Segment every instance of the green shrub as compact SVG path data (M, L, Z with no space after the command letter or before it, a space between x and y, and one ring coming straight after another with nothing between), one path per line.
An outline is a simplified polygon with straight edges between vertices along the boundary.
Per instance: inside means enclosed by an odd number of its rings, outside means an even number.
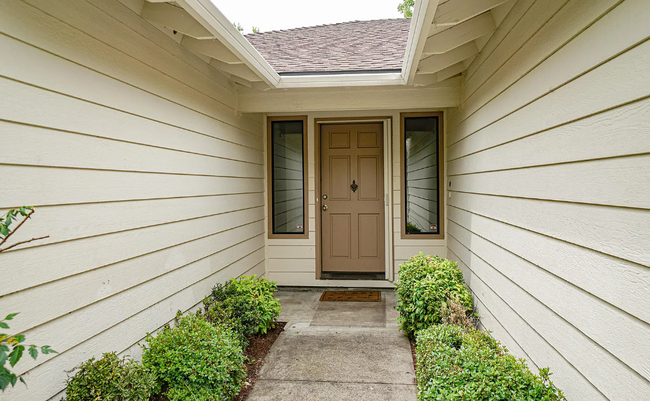
M456 299L467 308L469 314L472 310L472 298L470 292L464 285L462 273L454 262L435 256L426 256L421 252L399 266L399 283L395 285L398 298L399 322L403 331L413 338L415 331L426 328L433 324L441 323L441 311L446 305L447 299Z
M477 329L479 321L478 316L470 311L465 304L460 301L458 296L456 295L450 297L440 309L441 320L441 324L450 325L456 325L462 327L467 330Z
M81 365L78 372L72 377L68 379L66 391L68 401L93 401L97 400L108 401L148 401L156 384L154 375L140 364L126 357L120 358L114 353L105 353L101 359L92 358Z
M170 401L183 400L206 401L226 401L238 394L246 378L245 357L242 352L241 346L229 328L223 325L214 325L206 321L198 314L190 314L179 319L175 328L164 327L155 337L150 334L147 335L147 343L144 347L143 364L154 373L158 381L158 391L167 388L166 394Z
M417 333L417 345L416 349L417 361L418 401L441 400L474 400L483 401L527 400L532 401L539 400L552 401L565 399L561 391L550 382L548 369L540 369L540 377L531 373L523 360L517 360L514 356L507 354L507 349L501 345L487 333L474 330L466 330L460 326L436 325Z
M274 327L281 310L280 304L273 294L277 289L276 283L268 281L264 278L256 279L256 276L245 276L238 279L230 280L223 285L219 284L213 288L211 294L204 299L205 315L207 320L216 324L224 324L241 334L239 337L242 342L245 335L258 334L265 334L270 329Z

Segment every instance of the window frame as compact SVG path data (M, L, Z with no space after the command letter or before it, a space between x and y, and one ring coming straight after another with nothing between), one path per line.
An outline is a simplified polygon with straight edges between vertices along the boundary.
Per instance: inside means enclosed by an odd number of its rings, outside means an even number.
M432 240L445 238L444 227L444 185L445 181L444 168L444 130L443 118L444 114L441 110L434 112L414 112L400 113L400 204L400 223L401 239L427 239ZM405 159L405 119L412 117L438 117L438 206L439 232L436 234L425 234L421 233L415 234L410 234L406 232L406 182Z
M308 181L307 169L308 171L308 131L307 116L302 115L300 116L279 116L267 117L267 144L266 148L267 154L267 198L268 206L267 210L268 228L268 239L309 239ZM282 121L302 121L303 127L303 166L302 170L303 186L303 206L304 214L303 233L298 233L294 234L288 233L284 233L278 234L274 233L273 192L273 161L272 144L273 146L272 130L273 122L280 122Z

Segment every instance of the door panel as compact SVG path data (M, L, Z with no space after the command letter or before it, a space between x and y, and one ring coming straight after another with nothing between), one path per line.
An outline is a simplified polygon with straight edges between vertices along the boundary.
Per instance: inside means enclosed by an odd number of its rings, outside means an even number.
M352 227L350 214L330 214L331 228L331 232L330 234L332 243L331 252L331 258L342 258L351 259L351 237Z
M349 201L351 198L351 193L348 182L351 180L350 161L350 156L332 156L329 160L329 176L338 178L330 183L330 190L328 195L331 200L338 201Z
M381 177L378 173L378 169L381 163L378 156L358 156L358 181L359 189L358 187L359 200L366 201L376 201L381 200L382 194L380 191L379 185L383 184L383 179L380 180Z
M350 147L350 132L332 132L330 135L330 139L329 141L331 149L337 149L342 148L349 149Z
M379 148L379 138L378 138L381 133L373 132L358 132L358 148Z
M361 124L321 125L321 193L323 197L320 204L325 210L321 210L322 272L371 272L380 273L385 271L384 251L384 232L383 127L382 123L365 123Z
M380 227L380 216L377 214L359 214L358 218L359 224L358 240L359 242L359 258L376 258L380 256L378 244L381 240L382 244L384 239L379 237Z

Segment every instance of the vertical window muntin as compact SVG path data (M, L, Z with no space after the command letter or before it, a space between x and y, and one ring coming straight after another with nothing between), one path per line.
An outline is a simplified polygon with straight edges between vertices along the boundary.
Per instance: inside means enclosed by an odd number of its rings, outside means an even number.
M307 189L306 169L307 163L307 131L306 116L291 116L289 117L268 117L268 165L269 219L269 238L308 238Z
M428 113L401 113L400 157L401 177L401 238L415 238L438 239L444 238L443 215L443 171L442 112L432 112Z

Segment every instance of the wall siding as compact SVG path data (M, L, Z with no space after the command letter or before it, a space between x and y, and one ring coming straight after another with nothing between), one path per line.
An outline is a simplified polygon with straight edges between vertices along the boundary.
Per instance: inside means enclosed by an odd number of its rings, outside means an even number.
M650 144L648 112L650 92L650 26L644 22L650 14L650 3L641 0L553 1L519 1L463 76L462 104L447 122L447 175L451 196L448 200L448 253L460 266L474 294L482 325L534 368L551 366L554 380L572 400L612 400L645 399L650 393L650 316L646 307L650 294L650 202Z
M0 276L12 278L0 280L0 311L22 313L11 323L12 331L24 332L30 343L49 344L60 353L21 361L16 372L25 373L29 388L20 385L2 395L14 401L60 399L68 371L88 358L109 351L135 350L145 335L169 322L178 310L194 309L215 283L244 274L265 275L263 116L236 113L236 89L225 77L138 15L138 0L125 5L115 0L69 0L64 7L48 0L4 1L0 2L0 125L3 153L0 163L3 186L0 210L25 204L36 205L37 213L15 237L15 241L48 234L51 238L19 247L0 256Z

